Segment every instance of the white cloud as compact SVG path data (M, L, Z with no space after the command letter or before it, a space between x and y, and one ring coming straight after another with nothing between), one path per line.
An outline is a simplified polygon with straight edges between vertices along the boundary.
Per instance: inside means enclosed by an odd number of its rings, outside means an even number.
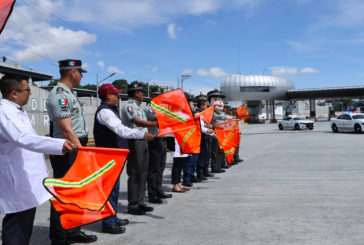
M326 4L328 11L325 11L333 14L322 15L319 21L310 26L309 30L314 31L318 31L323 28L328 27L338 27L349 28L363 26L364 24L364 14L363 16L364 8L364 2L361 0L337 0L333 1L327 1Z
M217 67L213 67L208 70L204 69L199 69L197 72L198 75L203 76L209 76L213 77L218 78L218 77L227 76L227 72L226 74L221 68Z
M116 73L122 75L126 74L125 73L125 72L121 70L117 67L113 66L111 66L108 68L108 72L112 73Z
M302 42L290 41L286 41L289 45L298 51L303 52L309 52L317 50L317 48L316 48L311 44L304 43Z
M67 1L67 11L61 12L68 15L66 16L74 21L93 23L99 26L101 25L108 29L117 27L122 28L126 31L139 26L148 25L155 25L166 24L179 15L194 15L213 14L220 10L227 9L234 10L247 9L251 10L260 0L186 0L180 1L160 0L156 1L150 0L139 1L127 0L110 0L98 1L80 0L77 2L71 1ZM58 0L63 2L66 0Z
M209 20L205 22L205 26L216 26L217 25L217 21Z
M300 73L317 73L320 71L313 69L315 68L306 67L308 68L304 68L300 70Z
M193 70L191 69L187 69L183 70L180 74L183 75L192 74L193 72Z
M175 23L172 23L168 24L167 28L167 32L168 36L172 39L177 39L176 32L175 34L176 30L176 25Z
M103 69L104 69L104 65L105 65L104 61L100 61L96 64L99 66Z
M273 67L269 68L272 70L272 75L274 76L291 75L297 74L297 68L283 67Z
M90 66L86 63L84 64L82 64L82 68L84 69L88 69L89 67Z
M20 50L11 48L12 52L9 58L10 58L18 62L33 62L42 60L42 58L31 53L57 60L67 58L74 57L77 52L85 53L84 49L86 45L96 43L97 35L82 31L74 31L61 26L55 26L51 25L51 14L49 13L43 15L27 5L17 5L15 8L9 21L1 36L2 40L10 43L16 46L19 46L25 50ZM48 0L41 0L40 2L45 5L54 9L61 8L64 6L62 1L53 2Z
M17 3L9 22L1 36L2 40L25 49L27 51L22 51L12 48L9 51L9 57L19 62L33 62L42 60L43 59L28 52L32 52L55 60L72 57L78 58L79 53L86 54L90 53L87 49L87 45L94 44L98 37L92 33L84 31L75 31L62 26L62 23L54 21L56 13L60 13L68 19L82 26L92 26L92 30L98 30L102 29L107 31L114 30L129 34L133 34L133 29L138 27L145 26L166 25L181 15L201 15L212 14L222 10L250 10L245 12L250 15L252 8L262 0L188 0L180 1L160 0L156 1L152 0L135 1L131 0L108 0L100 1L78 0L71 1L61 0L33 0L37 3L34 8L21 2ZM172 37L177 38L177 34L182 29L175 26L171 29ZM98 57L101 54L97 52L91 52L92 56ZM61 45L69 47L69 49L61 46L51 41L59 42ZM7 45L1 45L2 48ZM39 9L42 13L35 9Z
M159 69L157 67L153 67L152 70L154 72L155 72Z

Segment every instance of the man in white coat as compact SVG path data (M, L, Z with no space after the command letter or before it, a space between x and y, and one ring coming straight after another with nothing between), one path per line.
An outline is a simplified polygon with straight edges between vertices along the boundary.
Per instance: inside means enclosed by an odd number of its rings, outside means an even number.
M69 141L61 139L54 139L47 137L38 136L35 131L23 106L27 104L31 91L26 79L18 76L10 75L6 75L0 81L0 89L3 97L0 101L0 214L6 214L3 220L2 231L2 245L28 245L31 236L36 209L37 206L50 199L51 195L47 192L43 186L43 179L48 177L48 172L43 153L61 155L65 152L72 151L73 144Z

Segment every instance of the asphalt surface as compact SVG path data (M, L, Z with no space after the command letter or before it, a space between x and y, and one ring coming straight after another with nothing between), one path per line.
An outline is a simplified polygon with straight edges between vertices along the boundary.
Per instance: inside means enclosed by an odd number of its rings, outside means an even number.
M153 204L155 211L144 216L134 216L126 214L127 197L126 188L127 177L124 170L121 179L121 197L119 203L119 217L129 219L130 223L126 228L126 233L121 235L100 234L101 222L95 223L84 227L85 233L98 235L99 240L96 244L114 245L119 244L244 244L250 245L277 244L309 244L326 245L341 244L345 245L364 244L364 175L363 150L364 134L344 133L335 134L331 132L328 122L317 122L314 130L294 131L279 131L276 124L254 125L245 125L241 127L242 135L240 154L244 162L205 182L196 184L187 194L173 193L173 199L166 199L164 204L160 205ZM31 244L36 245L51 244L48 239L49 223L49 202L38 207ZM164 183L165 191L171 191L170 179L172 158L168 157Z

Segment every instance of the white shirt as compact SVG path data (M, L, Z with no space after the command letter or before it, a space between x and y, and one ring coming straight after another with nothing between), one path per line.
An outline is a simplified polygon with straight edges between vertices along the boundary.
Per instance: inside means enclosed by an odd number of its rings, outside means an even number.
M204 124L205 123L202 118L201 116L200 118L200 122L202 134L203 133L211 136L215 134L213 133L207 133L208 129L208 128L205 127Z
M97 119L99 123L107 127L120 137L128 139L143 139L145 132L134 129L129 128L123 125L121 120L109 109L101 109L97 115Z
M48 177L48 172L43 154L62 155L62 148L65 140L61 139L54 139L37 135L32 125L26 112L18 109L20 106L6 99L0 99L0 214L5 214L18 212L33 208L47 201L51 196L46 190L43 185L43 179Z
M190 156L190 154L183 154L181 155L180 147L175 137L175 151L171 151L170 154L172 158L182 158L180 157L184 158Z

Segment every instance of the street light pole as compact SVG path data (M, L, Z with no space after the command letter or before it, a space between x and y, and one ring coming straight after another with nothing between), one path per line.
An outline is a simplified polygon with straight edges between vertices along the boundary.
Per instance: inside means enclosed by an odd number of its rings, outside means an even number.
M96 87L97 85L96 89L97 101L97 108L99 105L99 97L98 92L99 88L98 84L99 86L98 77L98 72L96 75Z
M96 74L96 79L97 79L96 83L97 89L96 93L97 95L97 108L99 105L99 96L98 94L99 84L109 78L116 74L117 73L113 73L111 74L107 77L100 81L98 81L98 74Z
M268 69L263 69L263 75L264 77L264 72Z

